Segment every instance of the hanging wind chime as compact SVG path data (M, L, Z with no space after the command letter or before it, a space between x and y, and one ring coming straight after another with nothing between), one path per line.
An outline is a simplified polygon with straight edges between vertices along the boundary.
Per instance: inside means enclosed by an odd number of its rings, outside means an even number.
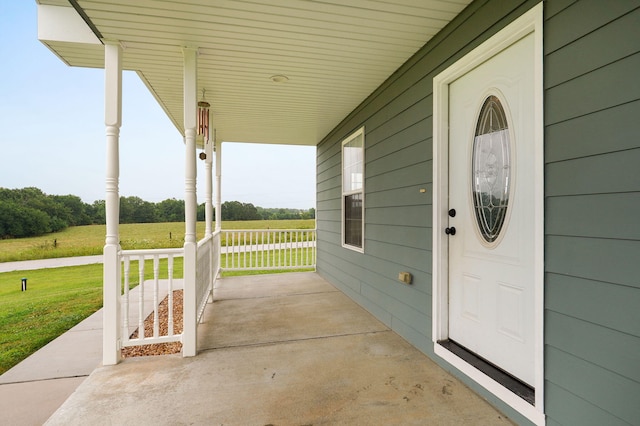
M204 149L204 145L209 142L209 111L210 105L205 99L205 91L203 88L202 95L202 100L198 102L197 116L198 120L197 127L197 140L202 143ZM204 151L199 154L199 158L202 160L206 159L206 155Z

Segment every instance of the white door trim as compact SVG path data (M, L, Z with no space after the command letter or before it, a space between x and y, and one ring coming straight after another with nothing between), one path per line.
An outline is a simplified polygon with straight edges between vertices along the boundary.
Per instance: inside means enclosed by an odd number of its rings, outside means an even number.
M544 341L543 336L544 292L544 167L543 146L544 136L543 113L543 3L541 2L495 35L435 77L433 83L433 248L432 300L433 320L432 338L435 353L453 366L536 424L544 424ZM534 188L534 281L535 385L535 405L531 405L491 378L441 346L436 342L448 339L448 239L444 232L448 222L449 170L448 148L449 142L449 84L532 32L534 36L535 61L534 80L534 157L533 162L535 183Z

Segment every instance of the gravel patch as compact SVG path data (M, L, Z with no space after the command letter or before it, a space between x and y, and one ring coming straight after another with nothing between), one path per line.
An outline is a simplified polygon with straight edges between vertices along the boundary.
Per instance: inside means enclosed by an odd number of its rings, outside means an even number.
M162 343L122 348L122 354L123 358L172 354L180 353L182 346L182 342L172 342L168 343ZM173 308L174 334L182 333L183 329L183 290L175 290L173 293ZM159 319L159 331L161 336L168 334L168 296L160 303L158 310ZM145 336L153 336L154 316L152 312L144 321ZM137 338L138 334L138 329L131 336L131 338Z

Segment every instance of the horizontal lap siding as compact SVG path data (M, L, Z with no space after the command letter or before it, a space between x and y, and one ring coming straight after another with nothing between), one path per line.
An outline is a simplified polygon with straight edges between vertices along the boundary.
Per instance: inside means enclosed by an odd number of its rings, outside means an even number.
M538 1L510 1L482 0L473 3L383 84L320 143L317 152L317 180L318 272L390 327L426 354L433 356L433 346L431 342L432 238L433 145L432 136L432 83L433 77L535 5ZM361 126L365 126L365 254L341 248L341 141ZM398 281L400 271L409 271L413 276L413 283L409 286ZM517 421L522 421L518 414L501 403L495 403ZM485 393L486 397L495 402L495 398Z
M615 425L638 424L640 417L640 81L640 1L617 1L583 0L575 2L548 2L545 11L545 223L545 404L549 425Z

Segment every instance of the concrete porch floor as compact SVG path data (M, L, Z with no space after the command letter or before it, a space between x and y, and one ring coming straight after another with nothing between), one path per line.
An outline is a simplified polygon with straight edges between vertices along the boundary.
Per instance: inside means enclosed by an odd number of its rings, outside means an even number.
M128 359L116 366L98 367L48 421L48 425L105 425L134 424L175 425L185 424L230 425L319 425L324 424L483 425L512 424L503 415L315 273L291 273L287 274L227 278L220 280L198 331L199 355L188 359L177 355Z

